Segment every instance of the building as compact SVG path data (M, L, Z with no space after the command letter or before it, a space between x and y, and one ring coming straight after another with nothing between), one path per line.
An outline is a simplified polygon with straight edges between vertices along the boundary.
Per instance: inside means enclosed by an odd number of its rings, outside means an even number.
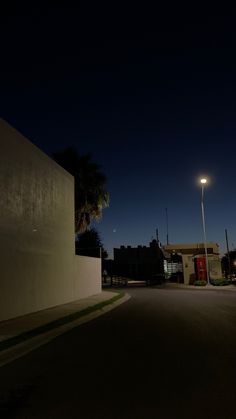
M101 292L101 260L97 258L80 256L75 256L74 211L74 178L27 139L4 121L0 119L0 192L1 196L0 217L0 264L1 268L0 283L0 321L23 315L90 296Z
M136 247L127 246L120 246L120 248L114 248L114 263L113 274L119 275L139 280L151 280L161 275L164 275L164 256L162 251L157 240L153 240L148 246L142 246L140 245Z
M163 246L163 250L166 258L165 269L166 272L172 273L176 272L174 271L175 267L174 266L172 271L173 256L179 257L178 262L178 271L183 273L183 282L188 285L193 284L195 280L199 279L202 280L206 280L206 273L205 252L204 243L192 243L188 244L171 244ZM221 265L219 253L219 246L217 243L209 242L207 244L207 249L209 268L209 275L211 279L216 279L222 277Z

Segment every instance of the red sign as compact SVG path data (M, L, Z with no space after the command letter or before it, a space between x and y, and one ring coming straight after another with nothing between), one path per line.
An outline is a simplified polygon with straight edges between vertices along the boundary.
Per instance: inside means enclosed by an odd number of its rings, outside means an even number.
M199 257L195 259L196 261L196 272L197 278L198 280L202 280L206 281L207 279L206 262L206 261L205 257Z

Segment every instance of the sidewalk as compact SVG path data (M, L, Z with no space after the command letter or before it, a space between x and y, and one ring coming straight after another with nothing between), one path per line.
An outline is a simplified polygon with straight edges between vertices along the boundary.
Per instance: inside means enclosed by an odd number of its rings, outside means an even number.
M128 299L128 296L120 292L102 291L101 293L90 297L66 304L47 309L34 313L5 321L0 322L0 355L10 348L18 346L26 341L32 340L36 337L41 336L48 335L53 331L57 330L57 332L53 334L54 336L60 334L69 329L92 319L115 307Z
M188 285L181 283L176 283L166 282L164 286L169 288L194 290L207 290L216 291L220 290L227 291L236 291L236 285L231 285L233 284L222 286L209 285L203 286Z

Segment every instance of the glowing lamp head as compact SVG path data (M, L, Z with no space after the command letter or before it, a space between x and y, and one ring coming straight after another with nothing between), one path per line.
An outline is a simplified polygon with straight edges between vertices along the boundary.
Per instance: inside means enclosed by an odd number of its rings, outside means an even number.
M203 178L200 180L201 184L206 184L207 183L207 179L205 178Z

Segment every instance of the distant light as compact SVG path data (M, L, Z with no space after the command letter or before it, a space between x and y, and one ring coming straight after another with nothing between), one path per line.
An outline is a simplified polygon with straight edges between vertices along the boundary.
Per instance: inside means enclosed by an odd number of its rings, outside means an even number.
M34 227L33 232L37 232L37 229L35 228Z
M206 184L207 183L207 179L205 178L203 178L199 181L203 184Z

